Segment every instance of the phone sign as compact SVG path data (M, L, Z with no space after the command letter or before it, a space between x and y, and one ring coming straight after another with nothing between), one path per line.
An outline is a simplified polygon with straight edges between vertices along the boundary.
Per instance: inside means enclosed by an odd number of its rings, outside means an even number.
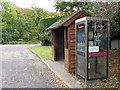
M99 52L99 46L89 46L89 52Z

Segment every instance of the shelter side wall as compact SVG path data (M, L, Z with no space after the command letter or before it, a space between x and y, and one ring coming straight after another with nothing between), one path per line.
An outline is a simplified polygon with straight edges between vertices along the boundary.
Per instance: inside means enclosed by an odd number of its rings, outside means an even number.
M69 62L67 63L69 68L69 71L67 72L74 72L75 70L76 65L75 54L75 39L76 41L75 34L75 24L74 23L72 24L68 27L68 54Z
M69 28L67 27L65 28L64 29L64 46L65 50L64 48L65 58L65 69L69 72L75 71L75 66L74 68L75 64L74 66L75 62L73 61L75 61L74 57L75 57L74 51L75 51L74 48L75 50L74 41L75 41L74 34L74 30L69 30ZM69 41L70 36L72 38L71 42L73 43L71 47L70 43L70 39ZM74 52L70 53L71 52L70 49L74 50L72 51ZM72 37L69 35L72 34ZM72 59L73 60L70 59L71 57ZM72 68L72 69L71 70L71 68Z
M64 59L64 64L66 71L69 71L69 67L68 62L69 64L68 51L68 28L66 26L64 29L64 52L65 58L64 56L65 61Z
M75 72L76 66L76 40L75 27L75 20L78 19L79 19L86 16L85 14L81 14L80 16L75 19L73 23L71 23L68 27L68 48L65 52L66 58L68 58L64 60L66 60L65 66L68 66L66 68L68 69L65 69L69 72ZM67 55L66 56L66 54L67 54Z
M57 61L56 56L56 51L55 53L56 48L56 44L55 40L56 42L55 37L55 30L52 30L52 56L53 60L52 58L53 61Z

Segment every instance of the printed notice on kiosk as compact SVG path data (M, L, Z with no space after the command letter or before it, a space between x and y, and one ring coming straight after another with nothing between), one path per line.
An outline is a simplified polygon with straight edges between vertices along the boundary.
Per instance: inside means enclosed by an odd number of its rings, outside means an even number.
M89 46L89 52L99 52L99 46Z

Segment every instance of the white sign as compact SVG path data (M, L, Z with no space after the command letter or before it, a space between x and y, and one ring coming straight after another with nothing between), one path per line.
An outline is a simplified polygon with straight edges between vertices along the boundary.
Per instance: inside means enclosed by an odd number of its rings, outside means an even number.
M99 46L89 46L89 52L99 52Z

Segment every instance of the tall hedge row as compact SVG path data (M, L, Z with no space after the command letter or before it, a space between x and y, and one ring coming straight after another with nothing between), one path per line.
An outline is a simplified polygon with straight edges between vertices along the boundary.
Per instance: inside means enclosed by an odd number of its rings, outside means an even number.
M46 30L49 26L56 22L60 17L56 16L52 17L50 17L42 18L39 23L39 38L43 46L47 46L51 45L51 30Z

